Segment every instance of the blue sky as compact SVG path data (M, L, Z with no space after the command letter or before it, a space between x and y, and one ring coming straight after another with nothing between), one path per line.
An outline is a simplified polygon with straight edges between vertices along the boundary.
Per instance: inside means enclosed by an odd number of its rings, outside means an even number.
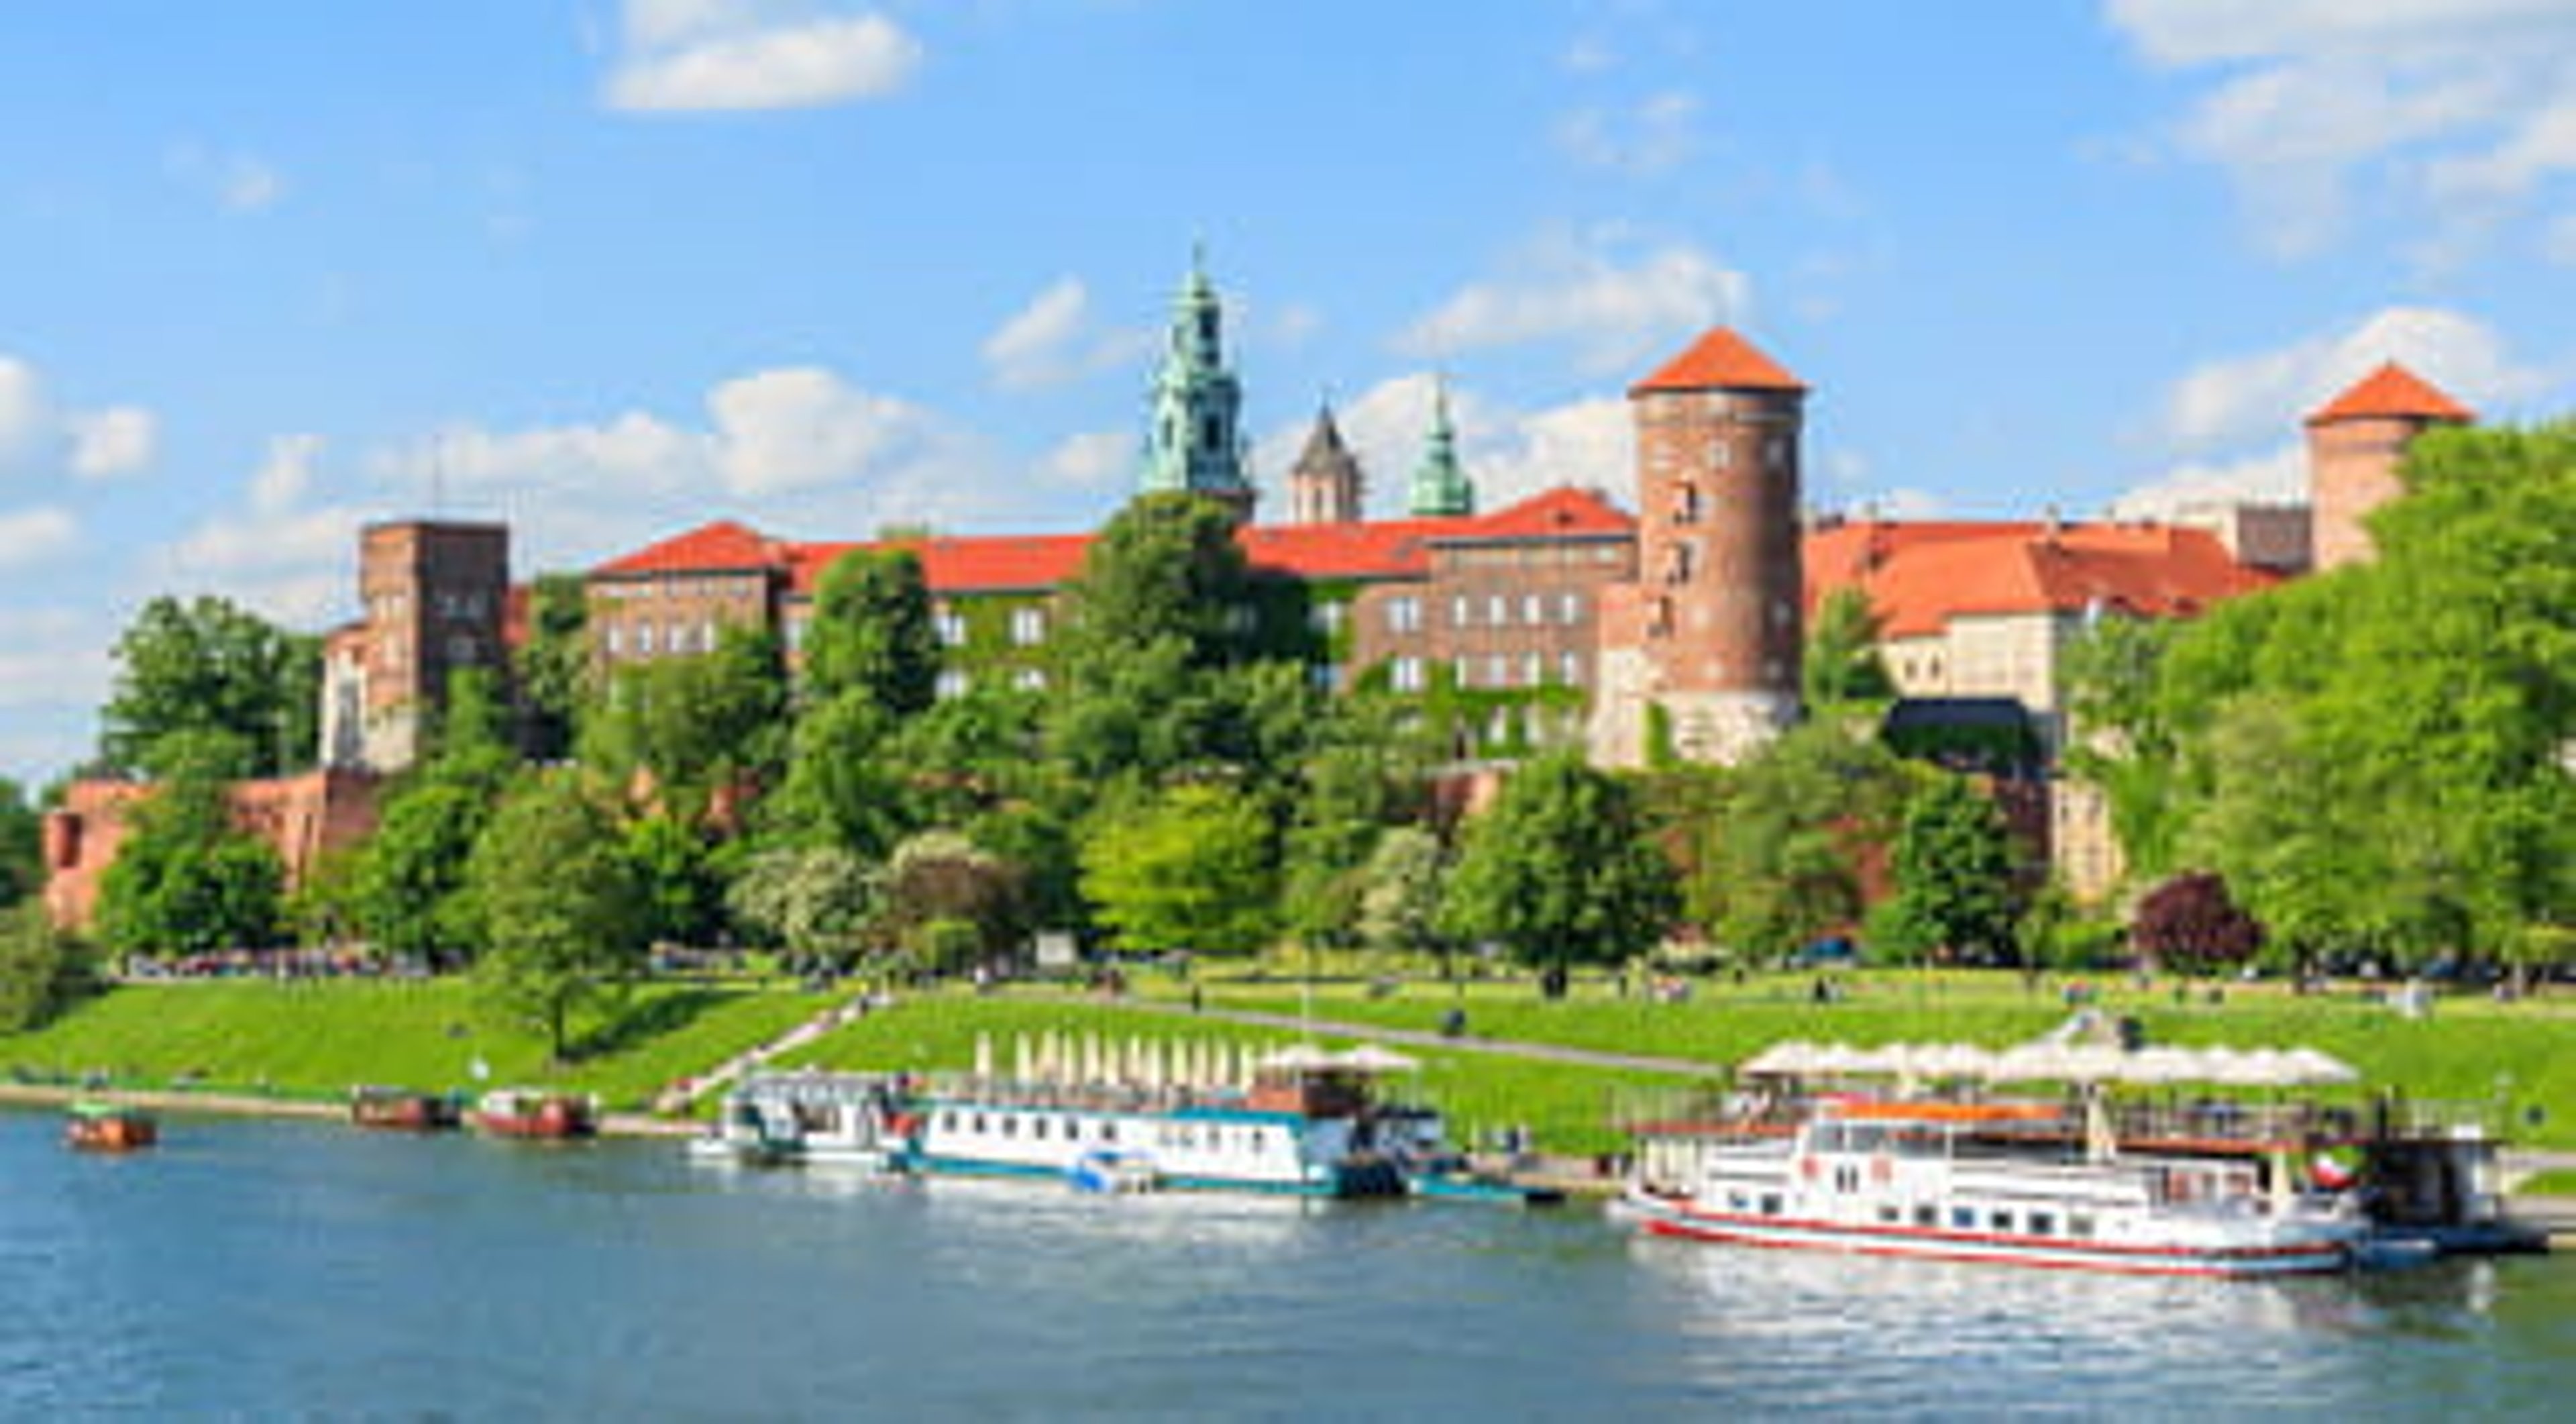
M0 13L0 773L42 780L87 749L117 630L152 593L218 592L317 630L350 615L356 525L430 510L513 521L520 570L583 566L717 514L797 537L850 537L899 520L969 531L1089 527L1126 489L1155 330L1197 239L1230 306L1260 481L1274 484L1319 398L1332 396L1384 499L1397 497L1417 448L1435 370L1451 380L1470 466L1490 502L1563 482L1628 487L1623 386L1715 321L1733 322L1811 384L1808 497L1818 507L1967 515L2157 509L2189 494L2294 490L2297 414L2393 354L2499 419L2562 414L2576 385L2576 7L2565 0L2077 0L1971 8L1862 1L1490 0L1472 6L1135 0L459 0L309 1L21 0Z

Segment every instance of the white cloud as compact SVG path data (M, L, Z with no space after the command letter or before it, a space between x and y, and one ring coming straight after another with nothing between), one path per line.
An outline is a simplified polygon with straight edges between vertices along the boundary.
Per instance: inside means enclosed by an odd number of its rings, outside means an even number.
M2569 213L2556 218L2550 226L2544 242L2544 251L2551 261L2563 265L2576 266L2576 213Z
M137 407L120 406L89 413L73 413L64 419L71 446L69 460L73 473L85 479L103 479L144 469L152 463L157 449L158 422L152 413Z
M2185 461L2145 484L2121 494L2109 504L2109 516L2122 519L2169 519L2194 508L2235 504L2306 504L2307 465L2303 443L2292 439L2263 452L2231 460Z
M1475 349L1539 342L1572 344L1580 367L1593 375L1636 368L1656 353L1713 324L1741 319L1750 302L1750 279L1693 245L1674 241L1633 254L1620 232L1598 230L1580 236L1547 236L1515 256L1502 278L1466 285L1397 336L1394 346L1405 355L1444 358Z
M71 550L78 544L79 524L70 513L57 507L39 507L15 511L0 511L0 571L14 571L45 563Z
M720 111L818 107L887 96L901 89L924 57L920 43L883 14L818 12L814 7L761 0L628 0L622 48L605 95L611 107L632 111Z
M1605 488L1624 503L1633 480L1632 419L1623 399L1605 396L1527 412L1452 385L1449 400L1462 463L1477 491L1480 508L1492 509L1559 485ZM1336 424L1363 470L1371 513L1390 517L1403 511L1412 472L1423 456L1438 378L1428 371L1386 379L1335 411ZM1273 507L1284 507L1284 480L1311 431L1311 418L1274 428L1256 443L1253 460L1257 475L1272 492Z
M1061 442L1040 461L1040 469L1051 479L1081 488L1102 488L1114 485L1120 478L1134 474L1139 456L1139 440L1127 430L1078 433Z
M2541 187L2576 170L2576 11L2566 0L2275 0L2252 7L2225 0L2109 0L2107 17L2152 64L2214 71L2213 85L2174 130L2180 148L2228 169L2266 247L2283 256L2299 256L2328 244L2343 227L2354 181L2373 182L2420 206L2423 224L2442 228L2429 246L2453 251L2490 224L2515 215Z
M2167 391L2158 432L2177 451L2203 451L2291 432L2308 412L2386 360L2398 360L2430 382L2473 405L2526 398L2549 384L2549 373L2514 362L2496 331L2472 317L2442 308L2392 307L2376 312L2349 327L2319 334L2272 350L2210 361L2183 375Z
M172 147L165 161L165 170L174 181L235 213L258 213L275 205L286 193L285 179L270 162L251 153L216 150L190 141Z
M2122 517L2158 517L2195 504L2304 502L2307 471L2302 430L2305 417L2384 362L2395 360L2463 403L2489 414L2552 387L2553 373L2515 360L2496 331L2471 316L2438 307L2390 307L2343 326L2260 352L2211 360L2187 372L2168 387L2154 423L2154 436L2179 459L2173 466L2117 498L2111 508Z
M324 448L323 438L313 434L293 434L272 438L266 460L252 478L248 500L254 513L271 515L284 513L300 503L311 486L315 466Z
M80 479L104 479L141 470L151 463L157 450L157 419L151 412L135 406L116 406L90 410L64 408L52 399L41 371L23 360L0 354L0 474L13 469L47 473L67 473Z
M702 425L635 410L601 421L497 431L466 422L372 454L365 465L380 484L398 490L414 505L436 483L455 506L512 523L515 561L526 568L592 561L721 512L756 522L833 538L895 522L957 526L1025 509L1029 482L1046 474L938 412L898 397L862 389L819 367L762 370L722 382L707 391Z
M1142 330L1101 330L1094 321L1086 285L1068 276L1050 285L995 330L983 343L980 351L995 384L1006 390L1026 390L1068 384L1099 373L1140 362L1152 348L1152 334Z
M1700 106L1697 96L1678 89L1649 96L1628 109L1585 108L1566 115L1558 123L1553 136L1559 149L1580 163L1636 176L1650 176L1664 172L1687 160L1699 145L1695 124Z
M93 614L65 608L0 608L0 708L94 708L103 698L113 636Z

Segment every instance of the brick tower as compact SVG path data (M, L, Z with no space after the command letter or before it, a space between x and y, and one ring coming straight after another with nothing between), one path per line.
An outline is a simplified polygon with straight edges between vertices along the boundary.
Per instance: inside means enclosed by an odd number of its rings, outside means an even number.
M2371 512L2403 492L2396 473L2407 449L2422 432L2435 425L2464 425L2474 420L2473 412L2393 360L2375 370L2307 418L2313 563L2319 572L2370 559L2374 547L2364 521Z
M408 767L420 756L423 713L444 705L449 675L466 667L504 667L503 625L508 595L508 536L502 524L402 520L371 525L360 533L360 593L365 612L360 623L330 640L326 653L322 731L324 764L389 772Z
M1305 446L1287 478L1292 524L1343 524L1361 520L1364 503L1364 480L1360 466L1339 431L1329 404L1320 409Z
M1732 762L1781 730L1798 715L1802 654L1800 500L1800 444L1805 386L1736 333L1718 327L1629 391L1636 434L1638 541L1637 581L1605 595L1599 682L1592 733L1595 758L1614 765L1641 765L1661 747L1687 760Z

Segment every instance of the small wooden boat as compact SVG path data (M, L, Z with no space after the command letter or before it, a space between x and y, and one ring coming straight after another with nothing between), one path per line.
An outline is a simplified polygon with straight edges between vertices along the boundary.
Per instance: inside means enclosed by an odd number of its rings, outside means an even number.
M157 1124L152 1115L139 1108L121 1104L93 1101L73 1102L66 1121L65 1142L71 1149L96 1152L123 1153L147 1148L157 1143Z
M474 1114L476 1125L488 1135L525 1139L558 1140L589 1137L597 1132L596 1102L586 1095L538 1089L502 1088L483 1095Z
M453 1129L461 1124L460 1104L453 1095L425 1093L397 1087L363 1085L351 1088L350 1120L361 1127L403 1131L435 1131Z

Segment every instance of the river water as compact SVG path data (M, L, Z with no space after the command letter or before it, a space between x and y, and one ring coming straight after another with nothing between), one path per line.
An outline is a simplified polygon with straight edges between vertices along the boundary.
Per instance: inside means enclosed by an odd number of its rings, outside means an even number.
M1534 1213L1458 1205L1330 1204L1194 1196L1083 1197L1041 1184L890 1181L693 1167L671 1142L552 1147L358 1133L332 1124L176 1118L153 1153L100 1159L64 1152L50 1114L0 1112L0 1418L435 1414L467 1418L1599 1417L1637 1413L2170 1416L2272 1413L2550 1419L2576 1394L2576 1258L2460 1263L2376 1277L2267 1284L2176 1282L1754 1251L1630 1238L1587 1208Z

